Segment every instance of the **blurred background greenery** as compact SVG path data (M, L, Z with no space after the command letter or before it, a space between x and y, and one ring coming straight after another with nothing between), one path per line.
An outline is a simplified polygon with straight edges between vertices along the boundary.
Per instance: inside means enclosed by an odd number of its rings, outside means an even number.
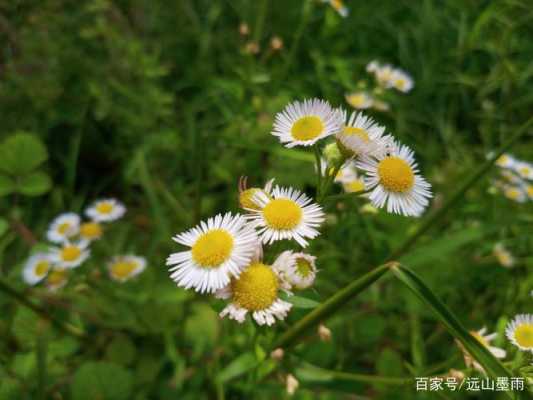
M315 179L312 154L303 150L286 150L269 134L275 113L293 100L317 96L348 108L343 96L365 78L365 64L374 59L400 66L413 75L416 87L409 94L389 96L390 111L370 113L415 151L423 172L436 191L433 207L438 207L474 167L530 116L533 108L533 9L528 1L509 0L391 1L345 1L351 14L343 19L332 7L317 1L101 0L13 0L0 2L0 77L1 141L23 131L37 136L45 146L24 159L28 170L15 172L18 186L8 190L0 178L0 265L2 278L58 319L82 328L89 339L75 339L57 330L4 294L0 294L0 399L112 399L267 399L287 397L282 376L292 372L300 382L297 399L395 399L472 398L476 395L415 393L413 385L399 387L333 378L310 367L390 377L408 377L444 373L450 368L464 369L461 352L436 318L393 279L382 280L327 322L333 338L325 343L312 333L273 371L238 372L242 366L230 363L239 356L245 364L263 358L270 340L309 311L305 308L294 309L285 323L263 330L217 318L222 302L178 289L169 279L164 259L175 249L171 236L216 213L237 209L237 180L244 174L257 186L274 176L279 184L296 186L313 195ZM470 330L486 326L500 334L496 344L507 348L511 362L516 353L502 336L506 321L516 313L531 311L533 250L531 202L522 204L488 193L490 173L401 260L419 273ZM381 213L369 216L357 212L362 203L343 202L331 210L321 238L313 242L310 251L318 256L319 277L306 297L320 302L354 278L380 264L420 221ZM44 288L27 289L19 275L35 238L43 246L48 222L62 211L80 212L95 198L114 195L128 206L128 215L109 230L88 261L63 290L50 294ZM148 257L148 268L139 279L122 285L109 281L104 271L105 261L113 255L130 251ZM495 242L504 242L518 260L512 271L501 267L491 253ZM511 149L516 156L532 162L533 145L529 137ZM500 398L500 394L483 392L480 399Z

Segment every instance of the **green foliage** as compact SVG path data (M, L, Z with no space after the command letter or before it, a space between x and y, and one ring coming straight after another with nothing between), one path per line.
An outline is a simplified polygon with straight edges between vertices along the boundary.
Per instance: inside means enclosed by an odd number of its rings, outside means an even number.
M80 367L75 373L72 388L72 396L73 400L92 400L96 399L109 400L123 400L131 398L132 386L132 376L127 370L115 364L103 362L87 362Z

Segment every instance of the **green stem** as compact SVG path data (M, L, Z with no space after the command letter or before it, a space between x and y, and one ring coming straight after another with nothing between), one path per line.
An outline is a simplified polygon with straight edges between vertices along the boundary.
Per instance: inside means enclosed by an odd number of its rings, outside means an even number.
M322 178L321 158L320 151L318 144L315 144L314 148L315 160L317 172L317 183L316 194L317 198L319 197L321 192Z
M274 344L273 349L281 347L285 348L293 343L309 329L330 317L333 314L342 306L376 281L389 270L393 266L397 263L388 263L374 269L348 285L329 298L323 303L289 328Z
M408 251L418 240L425 233L432 227L436 225L436 222L444 216L463 196L471 187L475 185L486 172L488 172L497 159L513 145L526 132L533 122L533 117L528 120L504 143L495 151L493 155L466 179L463 183L448 199L443 206L429 215L415 233L409 237L391 254L388 260L393 260L397 259Z
M258 13L255 25L254 37L254 41L258 43L261 39L261 38L263 31L264 22L266 17L268 6L268 0L262 0L259 7L258 8Z
M49 321L57 328L66 333L75 337L85 339L86 337L82 331L75 327L67 323L64 323L55 318L47 311L43 308L26 299L26 296L13 288L2 280L0 280L0 290L12 298L38 315L45 319Z

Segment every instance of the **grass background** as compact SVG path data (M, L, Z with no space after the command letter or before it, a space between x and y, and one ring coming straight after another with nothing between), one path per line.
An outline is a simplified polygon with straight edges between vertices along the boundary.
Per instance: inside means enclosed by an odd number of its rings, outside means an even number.
M395 281L384 278L327 322L334 339L326 344L311 334L276 371L264 378L258 370L218 383L223 369L242 353L261 358L271 340L309 310L294 309L286 323L257 333L252 324L239 325L216 317L223 303L177 289L170 280L163 259L176 248L169 237L216 213L237 209L237 179L244 174L258 186L273 176L279 184L296 186L313 195L315 179L311 152L283 149L270 132L274 114L292 100L317 96L346 107L343 94L355 88L369 60L376 59L403 67L413 75L416 88L407 95L390 95L391 112L371 114L416 152L422 171L435 188L433 207L438 207L478 164L531 116L533 72L533 12L528 1L346 1L351 15L344 20L325 4L311 1L152 1L140 0L40 1L18 0L0 3L0 38L4 44L0 61L1 138L22 130L37 134L47 146L50 157L45 165L54 187L43 197L1 197L0 214L23 223L43 242L48 221L65 210L81 212L93 199L111 194L128 205L127 217L112 226L67 288L51 296L43 289L27 291L20 279L20 269L31 249L15 230L7 230L0 239L1 276L58 318L82 327L91 337L87 343L61 334L2 294L0 398L115 399L284 398L282 374L292 372L301 380L297 399L370 398L374 399L477 398L464 394L414 394L412 385L398 388L331 379L306 367L307 363L331 370L395 377L408 377L464 368L459 350L436 318ZM430 230L402 260L419 274L470 330L486 325L500 334L497 344L507 348L510 361L516 354L501 334L507 320L517 313L531 311L532 268L531 203L521 205L487 193L491 173L482 179L446 217ZM420 221L381 213L375 217L357 213L358 204L347 202L331 211L322 235L309 249L318 256L320 271L316 285L304 296L320 302L359 275L382 262ZM150 267L138 280L121 286L110 281L102 274L106 258L129 251L148 257ZM502 268L490 254L495 242L502 240L519 260L512 271ZM531 161L533 146L529 137L511 150L516 156ZM268 47L273 35L283 38L284 48L276 53ZM254 40L260 46L259 54L247 54L246 45ZM239 23L249 24L249 36L239 35ZM483 392L478 399L500 398L498 394Z

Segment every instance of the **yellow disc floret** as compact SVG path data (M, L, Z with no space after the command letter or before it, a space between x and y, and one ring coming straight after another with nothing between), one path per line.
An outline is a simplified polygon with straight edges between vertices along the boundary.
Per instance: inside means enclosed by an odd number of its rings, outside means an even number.
M312 266L310 262L304 258L299 258L296 260L296 264L297 272L301 277L305 278L309 276L311 274L312 270Z
M524 348L533 349L533 324L523 324L516 327L514 334L514 337L517 343Z
M218 266L225 262L230 257L234 244L233 238L226 230L220 229L213 229L202 235L198 238L192 247L191 251L193 260L202 267L209 268L213 268Z
M294 139L303 141L310 140L314 139L321 135L324 130L324 126L321 119L316 116L306 116L297 120L293 125L291 129L291 133Z
M132 274L136 268L136 263L135 263L131 261L122 260L115 262L111 267L111 273L115 278L122 279L126 278Z
M302 218L302 210L300 206L292 200L286 199L274 199L267 204L263 209L263 215L268 226L274 229L281 230L288 230L293 229L298 226Z
M80 233L82 237L89 239L93 239L101 237L102 233L102 228L100 224L96 222L86 222L81 225L80 229Z
M347 136L356 136L362 140L363 142L368 143L370 140L368 133L363 129L356 127L346 126L345 128L344 126L343 134Z
M74 261L80 257L81 253L81 251L79 247L71 245L67 245L61 249L61 256L62 260L67 261L67 262Z
M470 331L470 334L480 343L484 346L488 348L489 344L485 338L482 335L475 331Z
M258 188L251 188L241 192L239 195L239 203L242 208L256 210L260 210L260 205L258 204L254 201L254 197L257 193L262 192L269 197L262 189Z
M380 182L386 190L393 192L401 193L409 191L413 187L415 178L413 170L406 161L398 157L391 156L383 159L378 165L378 169L377 169L380 180Z
M57 229L58 232L63 235L67 233L67 232L70 228L70 223L66 222L64 222L59 225Z
M40 277L45 276L48 271L50 267L50 266L49 262L45 260L42 260L38 262L35 267L35 275L39 276Z
M113 209L113 204L110 202L100 202L96 207L97 211L102 214L109 214Z
M355 180L344 184L344 186L345 190L350 193L355 193L360 192L365 190L365 186L364 181L360 180Z
M278 279L271 267L261 263L252 263L246 270L242 272L238 279L232 281L231 286L233 296L233 300L236 304L245 309L251 311L257 311L267 309L274 303L277 298L277 293L279 285Z
M59 285L65 281L67 277L66 274L66 270L62 269L54 269L48 276L46 280L47 284L51 286L55 286Z

